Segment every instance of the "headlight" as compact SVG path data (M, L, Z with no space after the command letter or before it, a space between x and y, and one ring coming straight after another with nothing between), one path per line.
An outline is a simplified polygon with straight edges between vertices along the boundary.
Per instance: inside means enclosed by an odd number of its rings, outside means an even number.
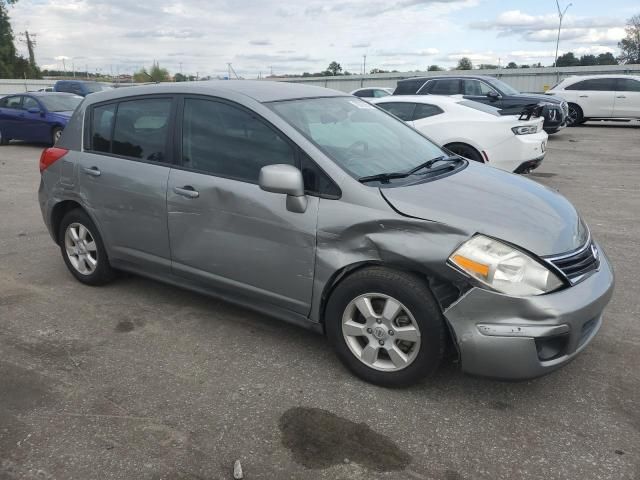
M538 128L537 124L533 126L517 126L512 128L513 133L517 135L533 134L537 133L538 129Z
M540 295L554 290L563 285L562 281L550 270L523 252L501 242L478 234L463 244L449 257L449 261L480 282L490 288L509 295L520 296Z

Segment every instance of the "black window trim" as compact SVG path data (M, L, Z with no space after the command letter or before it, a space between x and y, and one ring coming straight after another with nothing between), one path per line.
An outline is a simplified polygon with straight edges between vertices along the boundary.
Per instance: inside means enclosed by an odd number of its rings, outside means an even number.
M625 78L617 77L616 76L614 86L615 84L615 91L618 92L632 92L630 93L640 92L640 80L638 80L634 78ZM618 88L625 80L631 82L638 84L638 90L622 90Z
M379 102L377 105L381 107L382 110L405 123L409 121L413 121L413 119L417 103L412 101L401 101L395 100L397 101ZM399 117L392 112L383 107L388 104L407 104L412 105L412 109L410 113L410 120L405 120Z
M2 108L6 108L10 110L22 110L22 106L24 102L24 95L22 94L11 94L3 97L2 96L2 100L7 100L10 98L14 97L18 97L20 100L20 104L18 108L9 107L9 106L2 107Z
M111 152L106 152L93 150L92 140L93 130L93 113L95 108L113 105L115 105L114 116L114 120L111 126L110 145L110 150L112 150L113 144L113 138L119 105L121 103L138 100L159 99L170 99L171 103L170 107L169 120L167 128L169 132L174 132L176 119L177 95L173 94L148 94L144 95L139 95L122 97L92 104L85 110L84 121L84 135L82 149L83 152L142 163L167 167L176 167L176 161L174 144L174 135L169 134L165 140L165 153L168 161L161 162L115 154Z
M301 156L306 154L313 163L318 169L322 173L334 184L339 193L338 195L331 195L313 191L305 190L306 195L327 199L336 200L341 198L342 194L341 189L331 176L326 173L315 160L278 128L257 112L243 105L223 97L218 97L211 95L185 94L181 94L177 96L178 103L176 113L176 117L177 123L174 129L174 139L173 143L174 147L173 156L176 161L172 168L189 172L251 184L258 185L258 181L251 181L244 178L240 178L229 175L217 174L184 166L182 163L182 152L183 124L185 100L190 99L203 100L225 104L239 109L255 117L278 135L292 148L294 155L294 166L301 170Z
M420 102L416 102L415 107L412 114L412 121L418 121L445 113L443 109L436 105L429 103ZM416 109L417 111L419 105L423 105L422 106L426 105L430 107L432 107L438 110L438 112L428 116L417 118L416 117Z

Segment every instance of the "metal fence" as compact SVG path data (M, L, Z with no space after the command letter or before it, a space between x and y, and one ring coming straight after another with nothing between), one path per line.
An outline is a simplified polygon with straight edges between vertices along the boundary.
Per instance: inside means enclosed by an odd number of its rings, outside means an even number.
M463 70L432 72L410 72L344 76L292 78L282 78L277 80L290 82L301 83L329 88L345 92L349 92L358 88L371 86L395 88L398 80L414 77L448 75L487 75L499 78L518 90L522 92L535 93L541 93L547 90L557 83L558 79L563 79L575 75L616 74L640 75L640 64L628 65L595 66L583 67L551 67L520 69Z

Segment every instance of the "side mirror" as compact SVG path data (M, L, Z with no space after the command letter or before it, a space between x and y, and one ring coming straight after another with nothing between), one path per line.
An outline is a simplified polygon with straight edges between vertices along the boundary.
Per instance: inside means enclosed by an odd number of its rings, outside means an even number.
M37 114L41 113L41 112L40 108L36 107L32 107L28 109L27 112L31 114Z
M499 99L500 97L500 95L494 91L489 91L486 95L491 101L495 101Z
M282 164L266 165L260 170L259 179L259 185L262 190L273 193L278 193L287 195L286 204L288 210L297 213L305 213L307 206L307 198L304 191L304 182L302 174L300 170L292 165Z

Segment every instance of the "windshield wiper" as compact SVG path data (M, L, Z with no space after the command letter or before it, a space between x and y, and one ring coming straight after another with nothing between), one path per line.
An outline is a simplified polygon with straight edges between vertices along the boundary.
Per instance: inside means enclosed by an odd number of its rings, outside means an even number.
M457 162L463 160L459 157L455 156L445 156L443 155L427 161L405 172L396 172L382 173L358 178L358 182L364 183L374 181L378 181L385 183L392 179L397 179L404 178L413 175L423 168L430 169L437 162Z
M407 172L408 175L414 174L419 171L423 169L430 169L436 163L441 161L444 162L456 162L461 161L461 158L456 156L444 156L444 155L432 159L420 164Z
M410 173L402 172L392 172L390 173L383 173L367 176L365 176L358 178L358 182L364 183L374 181L379 181L385 183L392 179L404 178L410 175Z

